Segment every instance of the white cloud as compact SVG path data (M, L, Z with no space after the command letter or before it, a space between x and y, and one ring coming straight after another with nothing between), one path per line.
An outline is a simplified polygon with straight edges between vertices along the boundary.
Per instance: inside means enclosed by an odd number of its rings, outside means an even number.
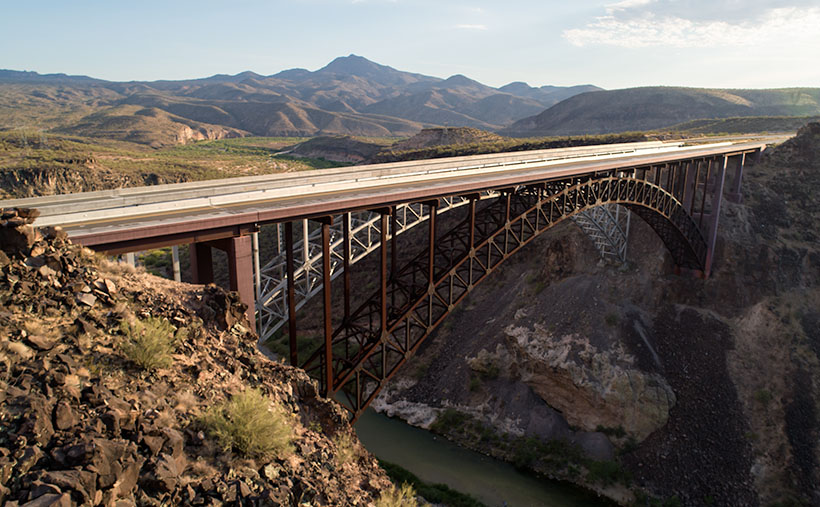
M657 0L623 0L613 4L606 5L607 12L611 13L622 10L630 9L647 5L655 2Z
M786 7L771 10L754 20L733 23L725 21L693 20L675 16L660 16L650 13L623 19L613 13L599 18L585 27L563 31L563 37L575 46L604 45L631 48L656 46L686 48L691 47L743 47L797 44L811 44L820 49L820 7L802 8ZM646 1L642 0L626 0L620 4Z
M482 24L459 24L454 26L458 29L471 30L487 30L487 26Z

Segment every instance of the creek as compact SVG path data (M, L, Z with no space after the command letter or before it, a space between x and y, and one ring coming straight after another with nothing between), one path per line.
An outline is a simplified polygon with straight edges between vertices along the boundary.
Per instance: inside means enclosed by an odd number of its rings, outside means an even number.
M613 505L591 493L573 486L522 472L507 463L458 446L447 440L428 431L408 425L401 420L390 418L367 408L354 426L358 436L365 447L378 458L401 466L427 483L442 483L453 489L470 495L489 507L504 506L539 506L572 507Z

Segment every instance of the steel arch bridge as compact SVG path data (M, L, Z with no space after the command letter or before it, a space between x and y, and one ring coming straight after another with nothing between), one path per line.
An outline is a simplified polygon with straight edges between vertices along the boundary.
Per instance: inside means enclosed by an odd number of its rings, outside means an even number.
M365 296L364 303L352 310L349 272L351 268L350 219L342 215L341 245L346 245L334 266L331 246L334 217L319 219L322 266L317 269L324 301L324 342L316 345L307 358L297 358L295 311L291 310L289 334L290 360L319 381L323 394L334 396L357 418L394 374L456 306L499 265L539 235L565 220L586 221L589 227L601 228L591 218L621 207L644 220L662 240L677 267L707 276L711 266L719 210L729 156L680 161L675 163L624 169L456 196L460 206L468 208L467 217L448 231L438 231L438 207L452 204L437 199L411 204L418 213L426 216L427 236L425 249L403 265L396 265L397 244L391 228L402 208L397 206L375 210L378 221L379 289ZM344 276L344 315L334 328L329 287L334 273ZM285 224L286 251L293 252L293 224ZM745 163L745 153L736 157L738 169Z
M324 395L337 397L356 418L386 382L454 308L486 276L535 237L564 220L573 220L602 248L621 258L625 253L627 223L621 221L634 213L648 223L662 239L677 267L708 276L712 267L724 184L728 184L727 198L739 201L742 175L747 156L765 150L765 143L751 142L688 146L656 142L511 153L322 170L304 174L284 174L2 201L1 207L34 207L41 211L35 226L63 225L72 240L110 255L189 243L192 277L195 283L213 282L212 248L226 251L231 289L237 291L253 321L257 308L263 324L287 325L287 354L292 365L302 366L319 381ZM297 308L312 295L319 295L322 327L318 341L298 340ZM270 225L283 229L284 253L262 270L259 261L258 228ZM371 253L379 261L370 281L378 283L378 290L351 287L351 273L358 260ZM426 229L426 241L407 246L403 256L399 255L398 233L415 228ZM336 307L334 319L333 280L343 278ZM301 222L302 239L298 249L294 232ZM447 232L438 216L447 210ZM299 343L311 347L300 357ZM465 218L454 225L460 209ZM726 182L730 167L735 174Z

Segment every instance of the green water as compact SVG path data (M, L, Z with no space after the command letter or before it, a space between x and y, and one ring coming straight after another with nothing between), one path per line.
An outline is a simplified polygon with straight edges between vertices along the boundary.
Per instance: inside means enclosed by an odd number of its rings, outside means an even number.
M592 506L602 506L611 504L589 493L562 483L539 478L519 471L509 464L457 446L445 439L437 436L428 431L411 426L399 420L392 419L368 409L356 423L355 428L360 440L369 451L379 458L399 465L429 483L442 483L454 489L472 496L488 506L554 506L559 507Z

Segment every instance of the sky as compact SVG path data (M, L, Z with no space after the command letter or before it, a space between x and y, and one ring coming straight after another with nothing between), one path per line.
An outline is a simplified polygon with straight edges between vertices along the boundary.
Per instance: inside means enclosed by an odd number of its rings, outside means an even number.
M355 54L397 69L440 77L462 74L493 87L521 80L533 86L591 84L610 89L654 85L737 88L820 87L820 0L494 0L268 0L197 1L45 0L32 1L0 0L0 68L81 75L116 81L196 78L249 70L267 76L292 67L317 70L339 56Z

